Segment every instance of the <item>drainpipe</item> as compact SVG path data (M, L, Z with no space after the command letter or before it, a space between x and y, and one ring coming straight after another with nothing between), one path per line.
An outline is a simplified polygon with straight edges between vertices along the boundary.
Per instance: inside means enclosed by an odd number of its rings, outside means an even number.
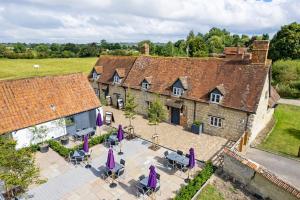
M194 110L193 117L193 121L195 121L196 117L196 101L194 101Z

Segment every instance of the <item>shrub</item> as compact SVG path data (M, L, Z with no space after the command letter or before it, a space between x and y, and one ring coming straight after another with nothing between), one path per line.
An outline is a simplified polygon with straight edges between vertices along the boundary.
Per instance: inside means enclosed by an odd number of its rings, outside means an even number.
M210 178L214 171L214 168L211 162L208 162L203 169L203 170L198 173L195 178L188 183L188 185L182 187L179 191L174 200L188 200L192 199L192 198L202 186L206 181Z
M193 125L200 126L201 122L199 121L195 121L194 120Z
M52 149L60 155L65 158L67 158L68 157L70 153L74 152L74 149L70 149L65 147L58 141L54 140L50 140L49 143L50 148Z
M298 89L294 88L290 85L284 84L280 84L277 86L277 90L279 94L283 97L294 98L299 98L300 96L300 91Z

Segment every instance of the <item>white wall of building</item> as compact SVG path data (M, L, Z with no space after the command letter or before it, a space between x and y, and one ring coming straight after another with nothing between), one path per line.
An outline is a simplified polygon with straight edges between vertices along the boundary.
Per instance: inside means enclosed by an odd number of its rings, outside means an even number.
M43 126L47 128L47 133L46 140L57 138L67 134L65 125L62 125L66 123L64 123L64 119L62 119L63 121L63 123L59 123L59 120L56 120L52 121L37 125L37 127L39 127ZM17 143L16 148L19 149L21 148L30 146L31 144L35 144L39 142L40 141L36 141L32 140L33 136L33 135L30 129L33 127L29 127L31 128L27 128L16 131L12 133L13 139L17 141Z

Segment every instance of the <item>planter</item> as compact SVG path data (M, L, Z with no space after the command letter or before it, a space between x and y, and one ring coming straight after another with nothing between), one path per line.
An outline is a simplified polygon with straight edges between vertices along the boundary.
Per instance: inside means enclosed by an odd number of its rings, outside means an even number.
M191 128L191 132L197 134L203 133L203 123L200 123L200 125L192 124Z
M69 137L65 136L62 136L60 139L62 145L67 145L69 142Z
M40 144L39 147L41 153L45 153L48 152L49 148L49 144L47 143L43 143L45 144Z

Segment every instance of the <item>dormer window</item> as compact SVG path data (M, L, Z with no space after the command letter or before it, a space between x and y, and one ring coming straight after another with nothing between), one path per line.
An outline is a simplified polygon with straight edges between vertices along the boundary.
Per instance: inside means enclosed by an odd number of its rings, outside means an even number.
M176 96L181 96L183 93L183 89L178 87L173 87L173 95Z
M210 102L213 103L220 103L221 99L222 95L221 97L221 94L215 93L211 93L210 96Z
M114 77L114 81L112 82L119 84L121 81L120 77L116 74Z
M145 82L143 82L142 85L142 89L144 90L148 90L150 86L149 83Z
M96 80L101 76L99 75L95 72L93 72L93 79Z

